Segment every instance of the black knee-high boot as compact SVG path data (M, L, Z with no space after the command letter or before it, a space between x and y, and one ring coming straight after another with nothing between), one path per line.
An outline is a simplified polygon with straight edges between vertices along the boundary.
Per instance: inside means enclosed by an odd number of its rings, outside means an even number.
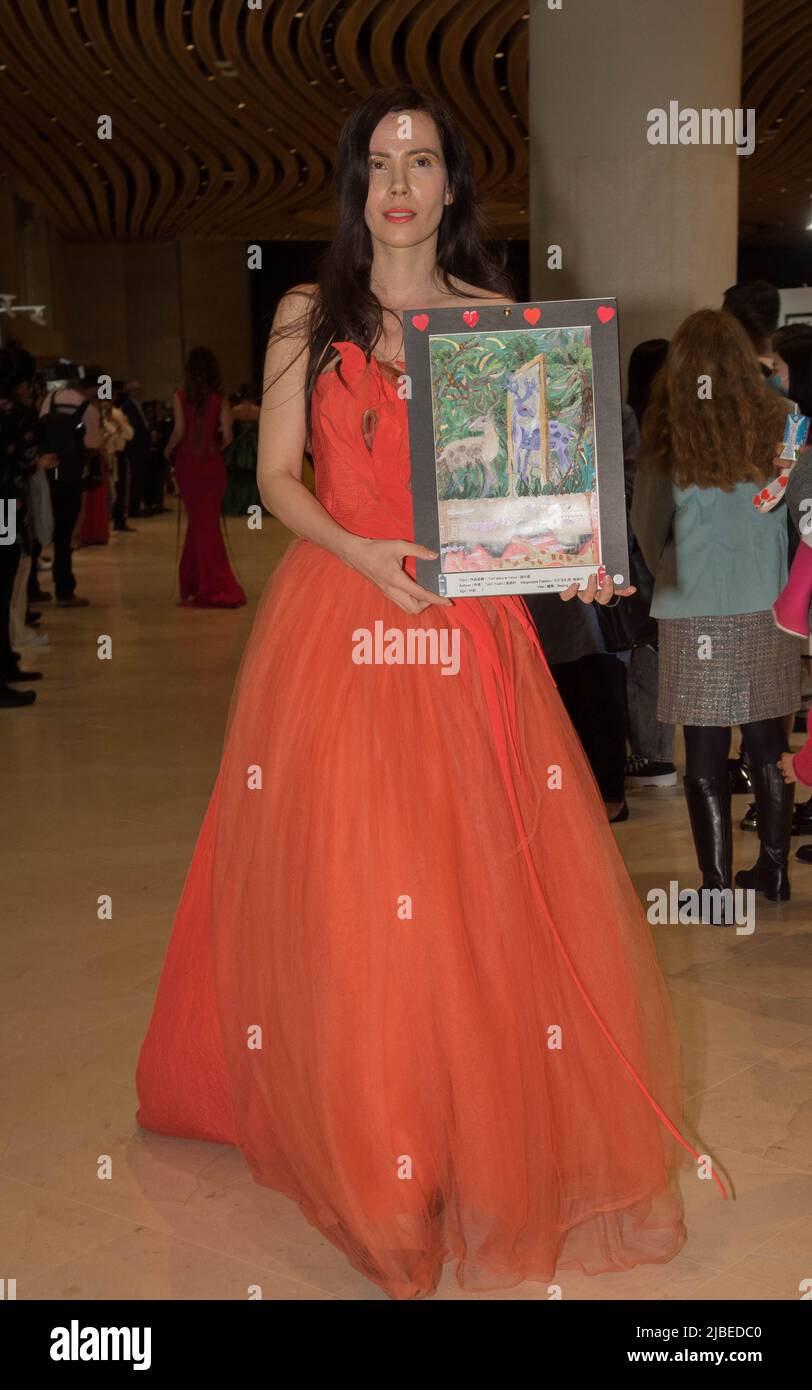
M795 788L793 783L786 783L778 766L769 763L759 767L751 767L750 772L756 800L756 813L761 847L757 862L751 869L737 872L735 880L737 886L762 891L770 901L785 901L790 899L790 887L788 873L788 859L791 840Z
M727 778L685 778L683 782L697 858L702 877L702 888L730 888L732 876L732 830L730 782Z

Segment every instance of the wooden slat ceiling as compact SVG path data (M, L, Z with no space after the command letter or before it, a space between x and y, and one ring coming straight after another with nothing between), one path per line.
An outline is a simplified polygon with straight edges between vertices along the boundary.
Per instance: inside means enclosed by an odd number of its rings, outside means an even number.
M753 155L741 159L740 230L743 245L811 243L810 233L803 230L812 219L812 0L745 0L742 88L742 107L756 109L757 146Z
M235 236L328 240L335 227L330 165L344 116L372 86L406 81L435 90L440 72L445 95L464 119L484 201L502 235L526 236L528 0L266 0L258 10L242 0L0 0L0 117L10 134L4 162L17 187L24 184L65 236L76 239ZM99 113L112 116L113 140L97 139Z
M528 0L263 0L261 9L249 8L249 0L0 0L0 114L4 136L0 165L19 193L36 201L65 237L78 240L231 236L270 239L330 239L335 225L330 164L344 116L372 86L407 80L443 95L464 121L484 204L499 235L527 236L528 154ZM812 194L812 0L746 0L742 106L757 107L758 150L740 163L742 230L744 242L801 240ZM112 117L113 140L97 139L98 115Z

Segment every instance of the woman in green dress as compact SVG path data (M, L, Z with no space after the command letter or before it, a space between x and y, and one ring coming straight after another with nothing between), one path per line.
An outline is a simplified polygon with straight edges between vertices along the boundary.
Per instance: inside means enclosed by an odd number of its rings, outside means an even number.
M229 516L246 516L250 507L260 507L263 515L270 515L262 504L256 480L259 409L254 388L249 384L242 387L235 397L230 398L234 423L234 437L232 443L222 451L228 474L227 485L222 507L223 514Z

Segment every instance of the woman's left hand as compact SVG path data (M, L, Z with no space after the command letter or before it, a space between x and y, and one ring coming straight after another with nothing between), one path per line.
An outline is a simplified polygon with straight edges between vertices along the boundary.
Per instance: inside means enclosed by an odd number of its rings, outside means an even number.
M777 763L786 783L795 783L797 779L794 768L792 752L786 751Z
M584 603L596 602L603 605L609 602L613 596L629 596L636 592L636 586L631 585L624 588L616 590L611 576L606 575L599 589L597 574L593 573L588 579L585 589L580 589L576 581L560 593L561 600L567 601L576 596Z

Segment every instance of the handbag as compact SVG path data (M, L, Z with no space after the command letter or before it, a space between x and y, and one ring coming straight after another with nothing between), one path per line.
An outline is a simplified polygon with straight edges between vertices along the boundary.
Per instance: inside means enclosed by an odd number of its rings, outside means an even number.
M595 604L603 638L608 652L615 653L645 646L657 647L658 633L657 620L651 617L650 608L653 594L654 580L646 565L635 537L630 532L630 583L636 587L636 592L611 606Z

